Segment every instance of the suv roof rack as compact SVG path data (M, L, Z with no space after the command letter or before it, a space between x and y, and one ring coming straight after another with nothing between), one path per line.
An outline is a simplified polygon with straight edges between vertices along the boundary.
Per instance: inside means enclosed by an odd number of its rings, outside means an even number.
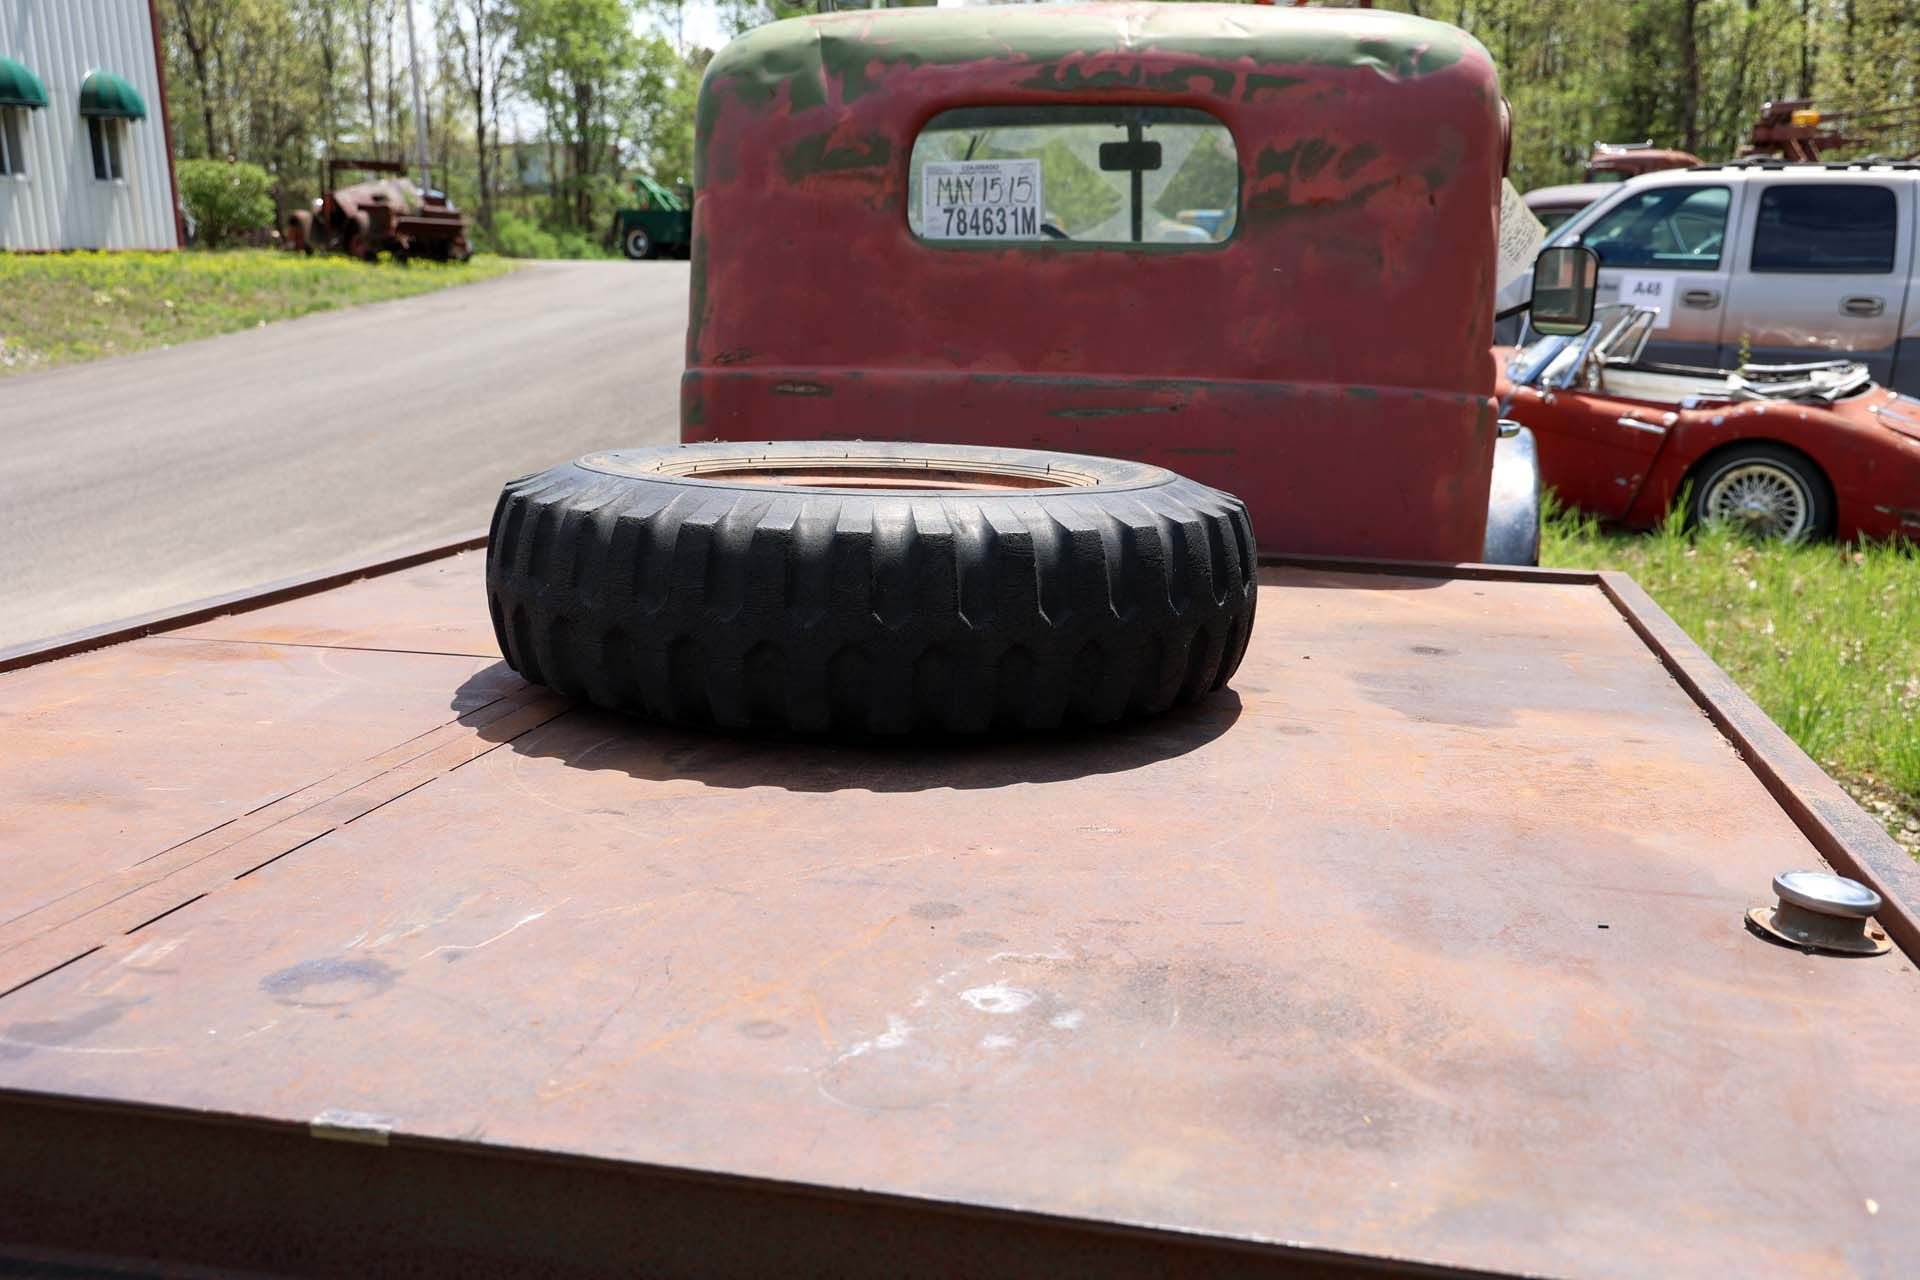
M1691 166L1689 172L1756 169L1772 171L1779 170L1807 171L1811 170L1844 171L1891 170L1905 172L1920 171L1920 159L1865 158L1848 161L1820 162L1790 162L1772 157L1756 156Z

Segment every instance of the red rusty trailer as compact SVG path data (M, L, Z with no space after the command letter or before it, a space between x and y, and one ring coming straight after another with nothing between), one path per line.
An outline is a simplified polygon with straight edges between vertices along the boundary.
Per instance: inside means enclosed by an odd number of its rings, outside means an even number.
M0 659L0 1268L203 1266L333 1274L1262 1274L1905 1276L1920 1244L1920 880L1913 865L1629 580L1604 573L1300 561L1263 567L1259 627L1232 688L1187 711L1093 735L885 750L676 732L575 705L519 680L499 662L472 540ZM1875 887L1892 954L1846 959L1779 947L1744 927L1778 871L1826 865Z
M1503 112L1485 52L1451 29L1402 17L1218 7L1046 7L1018 13L845 15L774 27L736 42L708 75L684 429L691 436L891 433L1077 447L1208 467L1250 504L1096 458L1025 468L1032 523L982 521L1019 460L942 467L904 444L791 474L812 446L690 446L681 462L607 455L509 485L490 583L475 540L0 657L0 1271L498 1274L1904 1276L1920 1248L1920 871L1628 581L1613 574L1270 557L1251 578L1248 511L1267 549L1464 560L1483 545L1496 444L1486 335ZM953 710L956 627L1026 627L1036 608L1048 626L1125 622L1113 659L1020 665L1050 711L1092 666L1180 677L1192 704L1091 732L866 745L676 729L579 705L517 677L501 656L592 694L639 670L741 690L776 645L724 651L750 622L848 624L841 656L912 638L911 680L847 681L869 707L929 685ZM1815 955L1750 930L1781 872L1825 867L1872 886L1850 918L1799 916L1880 955ZM894 278L854 304L794 269L787 243L831 227ZM1031 228L1021 243L917 245L906 197L916 174L950 186L919 206L919 230ZM835 510L755 496L630 504L636 486L781 484ZM975 147L978 131L1065 128L1112 199L1015 134ZM930 519L840 487L904 468ZM1379 314L1451 319L1374 344ZM1150 652L1146 631L1171 612L1185 632ZM1195 620L1222 600L1236 605L1230 633ZM698 630L635 638L648 613ZM990 174L1024 200L973 201ZM917 319L942 303L955 344ZM1140 298L1170 309L1116 324Z

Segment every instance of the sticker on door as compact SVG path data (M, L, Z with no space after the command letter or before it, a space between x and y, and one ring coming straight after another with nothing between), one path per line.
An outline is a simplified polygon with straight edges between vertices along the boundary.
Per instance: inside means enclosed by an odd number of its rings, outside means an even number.
M1658 314L1652 326L1656 331L1669 328L1677 293L1676 276L1625 272L1619 274L1618 303L1656 309Z

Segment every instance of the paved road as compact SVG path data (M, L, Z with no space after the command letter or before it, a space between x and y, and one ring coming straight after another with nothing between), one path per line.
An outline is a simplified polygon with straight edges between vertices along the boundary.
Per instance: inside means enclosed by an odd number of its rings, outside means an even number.
M360 559L485 525L503 480L594 448L674 439L686 309L687 272L683 263L538 263L505 278L410 299L305 318L157 352L0 381L0 648Z

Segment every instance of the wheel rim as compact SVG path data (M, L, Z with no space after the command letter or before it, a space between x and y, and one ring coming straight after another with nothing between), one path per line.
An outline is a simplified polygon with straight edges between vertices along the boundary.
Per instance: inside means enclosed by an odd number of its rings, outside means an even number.
M641 458L629 458L617 452L585 456L580 465L610 474L680 477L699 482L784 488L937 492L1012 492L1090 487L1103 483L1099 475L1054 462L1037 466L1019 461L1001 461L961 455L900 458L835 454L752 455L727 456L710 451L685 455L649 453Z
M628 240L628 248L631 255L637 257L645 257L650 247L650 239L644 231L636 230L629 233Z
M1707 520L1724 523L1760 538L1792 541L1807 533L1811 516L1811 499L1800 479L1778 465L1761 462L1750 462L1727 468L1712 480L1702 505Z

